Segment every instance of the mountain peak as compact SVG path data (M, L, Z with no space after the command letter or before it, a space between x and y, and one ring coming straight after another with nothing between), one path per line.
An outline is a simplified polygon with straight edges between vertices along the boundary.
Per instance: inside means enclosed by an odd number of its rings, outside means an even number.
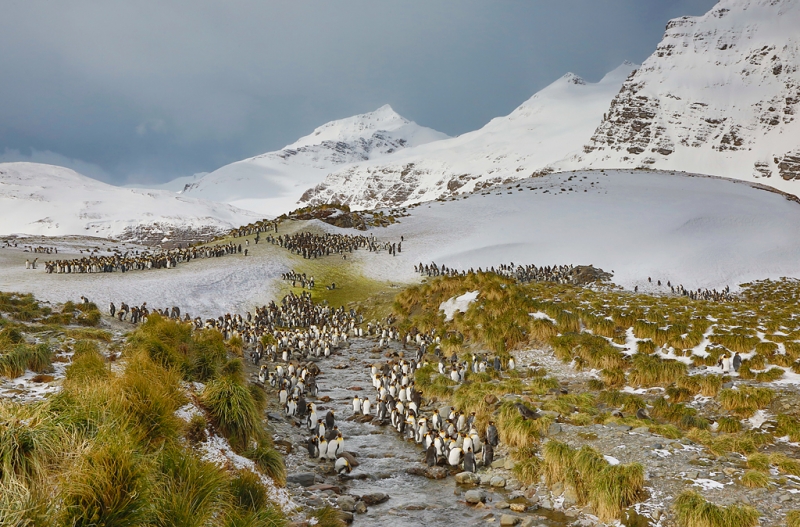
M567 72L562 78L565 82L572 84L583 85L587 84L585 80L579 76L571 72Z
M283 148L294 150L304 147L321 144L326 141L343 142L348 142L359 138L370 137L377 131L393 131L412 122L395 112L389 104L385 104L374 111L328 122L318 127L310 134Z

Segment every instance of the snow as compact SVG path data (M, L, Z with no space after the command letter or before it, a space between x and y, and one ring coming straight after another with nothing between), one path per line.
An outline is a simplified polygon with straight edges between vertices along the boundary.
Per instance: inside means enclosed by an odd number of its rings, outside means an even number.
M453 297L441 303L439 310L445 312L445 321L451 321L456 312L460 312L462 313L466 312L470 304L474 302L477 298L479 293L478 291L471 291L457 297Z
M724 484L718 482L710 479L699 478L693 480L693 485L701 488L704 490L718 490L724 488Z
M595 83L587 83L570 72L538 92L507 116L495 118L480 129L457 137L402 150L389 156L342 168L328 176L309 198L311 203L337 201L348 204L355 209L371 208L375 206L409 204L432 200L455 191L464 193L491 183L528 177L535 171L581 149L600 122L612 99L636 65L626 62Z
M617 458L607 455L603 455L604 459L612 466L621 464L620 463L620 462Z
M238 470L247 469L258 475L267 490L267 494L274 503L278 504L285 513L293 513L297 507L286 489L277 487L271 478L260 473L255 463L251 460L237 454L232 450L227 440L215 434L210 434L209 438L199 445L202 459L222 467L232 466Z
M650 171L645 173L629 171L591 171L549 175L520 182L520 192L515 183L496 188L490 195L475 194L457 200L427 203L412 208L402 222L374 232L382 239L397 241L404 235L403 251L395 257L371 259L361 268L367 276L397 282L418 280L412 266L433 261L456 269L485 268L509 262L540 265L571 264L593 265L615 274L612 281L629 289L647 283L647 277L684 285L687 289L735 287L750 280L800 275L800 206L780 195L730 180ZM665 285L658 291L670 293ZM360 263L366 254L357 254Z
M118 237L129 228L159 224L163 227L225 230L250 223L264 217L228 205L179 196L167 191L130 189L112 186L87 177L66 168L40 163L0 163L0 234L19 233L50 236L79 235L103 237Z
M447 138L447 135L419 125L400 116L388 104L372 112L330 122L317 128L313 132L278 151L270 152L224 166L189 184L183 195L222 201L246 209L269 215L279 215L299 207L298 202L305 190L321 182L327 174L341 167L390 154L395 151Z
M529 313L530 316L535 319L539 319L548 320L553 323L555 324L556 322L557 321L545 313L540 311L537 312Z
M756 429L760 428L763 423L773 417L769 413L764 410L757 410L757 412L751 417L748 420L750 424L751 428Z

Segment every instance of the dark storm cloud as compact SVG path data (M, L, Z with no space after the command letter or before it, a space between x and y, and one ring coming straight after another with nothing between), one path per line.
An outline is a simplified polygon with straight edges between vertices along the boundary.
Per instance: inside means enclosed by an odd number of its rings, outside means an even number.
M594 82L626 59L641 63L654 49L670 17L704 14L715 2L707 0L412 1L404 2L346 1L105 1L101 2L6 0L0 10L0 161L23 159L63 164L110 182L155 182L215 168L232 161L282 147L327 121L369 111L387 103L405 117L452 135L476 129L495 116L507 114L527 98L569 70Z

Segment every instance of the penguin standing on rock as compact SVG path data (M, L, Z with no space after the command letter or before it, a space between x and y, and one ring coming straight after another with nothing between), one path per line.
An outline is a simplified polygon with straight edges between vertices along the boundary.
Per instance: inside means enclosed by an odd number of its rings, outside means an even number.
M490 467L494 460L494 450L492 444L487 442L483 447L483 459L482 459L484 467Z
M335 423L334 411L333 410L329 410L326 415L325 418L325 422L326 426L328 429L332 429Z
M307 443L307 448L310 458L314 459L319 457L319 441L317 437L309 437Z
M464 455L464 471L473 473L476 472L476 466L473 452L471 447L468 447Z
M431 444L426 451L426 455L425 460L428 467L432 467L436 465L437 461L437 450L434 444Z
M499 444L499 438L497 429L493 421L490 421L487 428L486 436L487 440L486 443L491 446L494 447Z
M340 475L344 474L348 474L351 472L352 468L349 462L346 457L339 457L335 462L335 468L336 472Z

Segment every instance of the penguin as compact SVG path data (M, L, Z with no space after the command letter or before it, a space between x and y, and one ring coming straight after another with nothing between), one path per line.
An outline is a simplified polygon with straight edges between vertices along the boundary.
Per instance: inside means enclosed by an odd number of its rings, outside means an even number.
M340 431L337 435L336 439L328 442L327 455L328 460L335 460L338 454L343 452L343 439Z
M314 459L319 457L319 441L317 437L309 437L307 443L307 448L310 458Z
M487 442L483 447L483 467L490 467L494 460L494 449L492 444Z
M362 412L361 411L361 400L356 394L353 399L352 403L353 409L353 415L357 415Z
M331 408L327 413L325 417L325 423L328 429L333 428L335 421L334 412Z
M514 370L515 368L515 362L513 358L513 357L508 359L508 370Z
M466 452L464 455L464 471L473 473L476 472L476 468L474 456L471 447L466 450Z
M722 369L723 373L729 373L731 368L731 358L726 355L722 357Z
M732 362L732 366L734 370L734 371L738 372L740 368L742 363L742 359L738 352L736 352L733 358Z
M346 457L339 457L335 462L334 466L336 471L338 475L346 474L350 473L352 469L350 464Z
M448 456L448 462L450 466L457 466L461 464L462 458L462 449L458 447L454 447L450 449Z
M428 467L432 467L436 465L437 459L437 451L435 446L432 443L426 450L426 454L425 461Z
M362 402L362 414L365 415L370 415L370 409L371 405L370 400L367 396Z
M321 437L319 440L318 454L317 458L320 459L324 459L326 456L328 448L328 442L323 438L325 437Z
M487 439L486 444L492 447L496 447L499 443L499 437L497 429L495 426L493 421L490 421L488 425L486 435Z

